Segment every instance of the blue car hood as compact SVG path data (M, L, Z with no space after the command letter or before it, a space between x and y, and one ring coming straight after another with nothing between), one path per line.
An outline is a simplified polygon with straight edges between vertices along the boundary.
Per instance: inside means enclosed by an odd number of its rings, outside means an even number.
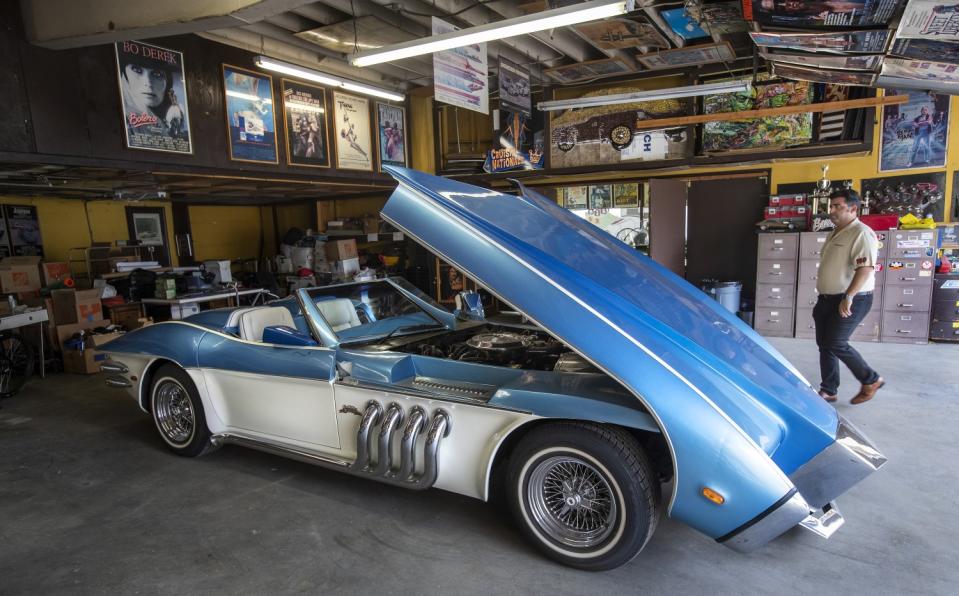
M758 334L692 285L610 235L531 190L513 196L406 169L386 167L400 184L383 209L383 217L421 242L625 385L654 411L673 407L667 391L677 377L763 449L788 474L833 441L839 419L832 407L824 403L797 370Z

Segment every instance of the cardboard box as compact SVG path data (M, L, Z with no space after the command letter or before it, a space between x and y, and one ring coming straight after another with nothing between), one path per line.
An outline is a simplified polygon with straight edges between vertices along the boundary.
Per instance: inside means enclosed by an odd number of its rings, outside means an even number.
M56 349L61 350L64 342L75 334L82 330L90 329L103 326L104 327L108 326L112 323L108 318L100 321L84 322L69 324L65 324L57 325L55 329L56 333L56 341L55 345Z
M41 256L15 256L4 258L0 263L0 290L4 293L33 292L42 288L40 269Z
M64 289L62 290L52 290L51 295L53 301L54 317L58 324L71 324L83 321L94 322L103 320L103 311L100 299L100 289L82 290Z
M48 286L55 283L60 282L72 276L69 264L68 262L43 262L41 265L44 286Z
M360 271L359 258L352 258L334 262L332 265L333 275L340 277L351 277Z
M325 246L327 261L342 261L357 258L358 254L356 240L351 238L351 239L328 241Z
M95 348L100 349L106 344L124 335L124 332L117 331L110 333L91 335L89 341L88 345L92 345Z
M94 374L100 372L100 367L107 359L107 354L93 349L87 349L83 351L69 350L63 352L63 360L64 372L76 374Z
M139 328L139 319L142 313L141 302L130 302L132 303L119 304L105 307L105 312L114 323L123 327L129 331Z

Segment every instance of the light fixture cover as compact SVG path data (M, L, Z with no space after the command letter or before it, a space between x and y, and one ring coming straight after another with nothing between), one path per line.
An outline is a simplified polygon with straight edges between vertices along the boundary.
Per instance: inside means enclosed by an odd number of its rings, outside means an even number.
M261 55L254 58L254 63L260 68L293 76L333 87L339 87L351 91L399 102L405 99L404 95L353 81L342 79L338 77Z
M621 104L659 100L693 97L712 94L737 93L750 91L750 84L746 81L728 81L724 82L634 92L611 95L588 97L574 99L539 102L536 106L540 111L549 111Z

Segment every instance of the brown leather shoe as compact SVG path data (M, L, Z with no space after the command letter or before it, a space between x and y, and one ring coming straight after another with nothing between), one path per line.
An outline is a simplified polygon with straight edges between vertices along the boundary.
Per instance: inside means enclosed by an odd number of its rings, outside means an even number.
M860 404L871 400L879 389L884 386L884 379L880 376L875 383L869 384L863 384L858 394L852 398L850 403L854 405Z
M823 398L827 402L832 403L837 401L837 395L829 394L825 390L821 389L818 391L818 395Z

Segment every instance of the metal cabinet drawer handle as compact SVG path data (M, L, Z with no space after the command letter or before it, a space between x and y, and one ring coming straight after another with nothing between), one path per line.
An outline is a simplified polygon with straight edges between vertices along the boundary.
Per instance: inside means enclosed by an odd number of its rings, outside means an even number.
M900 280L905 281L914 281L918 278L912 277L900 277Z
M905 330L897 329L896 332L899 333L908 334L912 332L909 330Z
M770 275L782 276L784 274L781 272L771 272Z
M784 247L772 247L771 251L772 250L776 251L780 251L784 250Z
M767 319L767 322L774 323L778 323L781 321L777 319Z
M911 304L907 304L901 303L897 305L900 307L912 307L915 305Z

